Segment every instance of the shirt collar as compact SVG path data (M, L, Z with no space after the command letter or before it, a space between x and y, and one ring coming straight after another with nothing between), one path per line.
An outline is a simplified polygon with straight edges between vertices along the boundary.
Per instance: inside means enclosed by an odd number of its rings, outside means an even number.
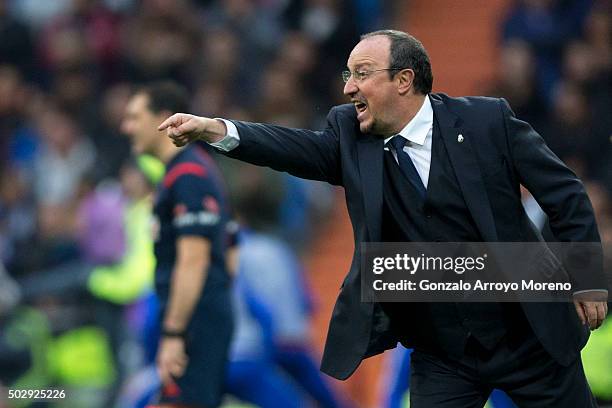
M399 133L403 137L415 144L422 146L425 144L426 137L433 126L433 111L430 99L426 96L421 107L417 113ZM393 136L389 137L384 140L385 144L395 136L394 134Z

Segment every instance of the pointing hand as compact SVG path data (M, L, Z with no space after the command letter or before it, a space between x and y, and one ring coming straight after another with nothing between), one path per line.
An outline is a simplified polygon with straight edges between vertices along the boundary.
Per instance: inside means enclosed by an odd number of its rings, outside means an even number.
M197 140L202 140L209 143L215 142L220 140L225 136L226 130L225 125L222 121L183 113L175 113L159 125L158 130L161 131L166 130L167 136L172 139L175 146L180 147Z

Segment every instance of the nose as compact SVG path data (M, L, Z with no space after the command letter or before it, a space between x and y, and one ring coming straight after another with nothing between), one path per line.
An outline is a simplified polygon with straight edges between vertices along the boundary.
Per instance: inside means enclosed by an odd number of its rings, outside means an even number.
M344 95L350 96L354 94L358 91L358 89L353 78L353 76L352 75L346 83L345 83L343 91Z

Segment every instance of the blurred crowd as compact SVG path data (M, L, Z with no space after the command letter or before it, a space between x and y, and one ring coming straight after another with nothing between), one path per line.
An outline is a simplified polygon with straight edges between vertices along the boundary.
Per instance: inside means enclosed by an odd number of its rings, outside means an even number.
M518 117L530 123L544 138L550 148L581 177L584 182L593 205L605 251L608 271L612 266L612 18L612 2L583 0L522 0L515 3L500 26L499 70L497 81L484 91L487 95L506 97ZM528 210L532 209L535 220L542 215L532 197L526 194L524 201Z
M137 203L153 189L155 171L131 158L128 140L118 132L125 105L135 87L156 80L169 78L186 86L192 93L191 113L311 128L322 128L329 107L344 102L339 74L360 34L387 26L402 27L406 24L393 21L402 2L383 0L0 0L0 266L0 385L22 384L32 388L62 383L84 391L83 407L106 406L121 387L121 380L142 363L127 335L147 331L146 306L139 302L150 288L150 276L138 276L116 296L118 288L104 278L103 269L96 269L98 279L92 280L91 270L119 263L134 237L123 222L126 213L136 221ZM518 117L530 122L546 140L550 147L585 180L609 255L612 248L612 6L610 1L582 0L517 0L512 3L500 28L498 79L478 93L507 98ZM245 218L273 226L274 237L290 237L291 250L299 252L318 234L316 229L333 205L333 190L325 186L222 160L233 201ZM99 392L98 406L91 400ZM272 215L265 208L277 208Z
M359 33L379 28L390 9L380 0L57 0L0 0L0 266L0 407L6 399L1 385L12 388L40 388L58 386L65 388L74 407L140 406L158 383L151 367L156 345L155 299L151 295L151 246L144 202L160 178L156 164L131 158L129 142L119 130L126 103L135 88L157 80L172 80L186 86L192 94L191 113L277 123L295 127L320 127L330 107L341 101L339 73ZM279 257L276 280L296 303L295 313L278 317L278 342L289 343L275 353L289 371L316 372L316 360L297 352L308 336L308 297L298 257L332 207L334 196L332 188L222 159L232 199L241 219L266 234L245 237L245 258L251 244ZM241 361L259 354L263 329L252 328L256 319L237 307L240 322L232 354ZM330 405L333 398L322 384L312 390L312 376L310 393ZM236 287L245 287L249 271L243 271ZM283 246L278 237L291 237L289 247ZM297 405L297 390L290 399ZM240 376L250 371L240 366ZM28 406L24 400L15 406Z
M268 1L108 0L16 1L0 0L0 151L2 166L0 181L2 231L0 258L13 274L19 275L62 262L79 255L73 246L76 227L73 216L86 184L95 185L106 178L116 179L129 153L128 141L118 131L126 100L135 86L159 79L172 79L188 87L193 94L192 113L273 122L297 127L316 126L322 122L327 111L339 98L337 74L360 31L377 24L383 12L365 13L359 8L377 6L377 1L364 2L339 0L295 1L273 0Z
M604 249L604 263L611 288L612 258L612 2L605 0L516 0L500 26L499 68L497 80L484 93L506 98L519 118L529 122L544 138L549 147L583 180L594 209ZM612 320L609 316L601 329L593 332L582 354L586 374L593 393L603 407L612 405L612 352ZM533 221L543 229L546 237L546 217L533 198L524 190L524 205Z
M612 237L612 92L612 1L570 0L523 0L515 2L500 27L499 70L496 82L483 91L486 95L505 97L518 117L530 123L544 138L551 149L584 180L595 209L600 232L610 248Z

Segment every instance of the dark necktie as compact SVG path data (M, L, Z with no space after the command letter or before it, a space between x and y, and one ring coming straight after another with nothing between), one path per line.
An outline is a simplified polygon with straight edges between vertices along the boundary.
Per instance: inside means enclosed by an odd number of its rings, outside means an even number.
M422 181L410 156L403 149L408 140L400 135L396 135L387 143L392 145L396 153L399 166L401 170L423 199L426 195L426 189Z

